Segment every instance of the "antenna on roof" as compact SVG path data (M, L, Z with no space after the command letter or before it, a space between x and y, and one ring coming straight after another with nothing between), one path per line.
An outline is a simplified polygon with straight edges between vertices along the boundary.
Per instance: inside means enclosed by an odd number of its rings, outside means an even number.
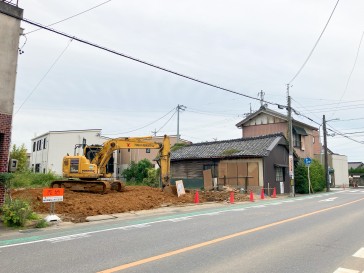
M264 97L265 93L262 89L258 94L258 96L260 99L261 107L263 106L267 106L265 105L264 104Z

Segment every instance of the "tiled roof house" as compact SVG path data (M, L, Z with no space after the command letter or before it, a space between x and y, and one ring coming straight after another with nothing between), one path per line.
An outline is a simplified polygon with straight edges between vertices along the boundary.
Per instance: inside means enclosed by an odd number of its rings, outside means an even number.
M262 187L267 188L269 183L270 188L277 187L277 192L286 192L289 190L288 179L288 152L287 141L283 134L280 133L263 136L201 143L193 144L183 147L171 153L171 168L172 180L178 180L182 179L187 185L193 185L197 187L205 186L206 189L212 186L214 180L220 185L227 185L247 189L258 190Z

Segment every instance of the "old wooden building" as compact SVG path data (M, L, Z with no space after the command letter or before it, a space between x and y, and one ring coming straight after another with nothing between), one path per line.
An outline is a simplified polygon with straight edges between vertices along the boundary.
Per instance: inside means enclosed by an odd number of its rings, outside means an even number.
M210 189L216 186L226 185L247 190L252 190L258 192L261 188L276 187L278 193L287 193L289 189L288 160L288 150L287 141L282 133L256 137L192 144L181 148L171 153L171 169L172 181L180 180L184 181L185 186L189 187Z

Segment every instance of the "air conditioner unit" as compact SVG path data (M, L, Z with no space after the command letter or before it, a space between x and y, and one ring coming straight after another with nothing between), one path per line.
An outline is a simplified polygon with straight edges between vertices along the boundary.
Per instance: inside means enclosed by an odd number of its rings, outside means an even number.
M9 168L8 166L9 172L15 172L17 170L18 164L18 160L16 159L10 159L9 162Z

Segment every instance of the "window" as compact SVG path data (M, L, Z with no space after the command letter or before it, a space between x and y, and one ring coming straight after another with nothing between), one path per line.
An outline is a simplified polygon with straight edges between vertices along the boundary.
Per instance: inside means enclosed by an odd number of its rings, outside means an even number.
M36 146L36 150L38 151L42 149L42 140L38 140Z
M33 152L37 151L36 150L36 142L33 142Z
M150 153L150 148L147 148L146 151L146 153Z
M35 164L35 173L39 173L40 171L40 164Z
M284 168L282 167L275 167L276 181L277 182L283 182L285 181L284 176Z
M293 146L297 148L301 148L301 135L298 134L294 132L293 135Z
M79 159L71 159L70 166L70 173L78 173L79 169Z
M43 149L46 149L46 138L44 138L43 141Z
M293 134L293 146L297 148L299 148L303 150L305 149L304 145L302 144L304 135L305 136L309 136L308 135L305 129L301 127L297 126L293 126L292 128ZM301 141L302 138L302 143Z

